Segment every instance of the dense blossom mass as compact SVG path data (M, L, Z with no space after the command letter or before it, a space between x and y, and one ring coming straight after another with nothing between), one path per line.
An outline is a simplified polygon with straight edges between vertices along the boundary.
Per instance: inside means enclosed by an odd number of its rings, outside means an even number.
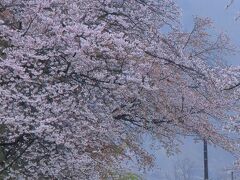
M98 179L121 167L121 163L134 155L140 166L152 164L152 159L142 147L142 135L149 134L158 139L165 149L170 153L176 149L176 143L181 135L197 135L213 143L233 152L238 152L238 144L233 133L238 131L239 99L240 68L224 66L222 62L224 55L233 49L224 33L212 38L207 31L211 26L211 20L196 18L192 32L184 32L179 21L180 12L174 1L168 0L0 0L0 118L1 176L14 177L20 176L35 179L41 178L76 179Z

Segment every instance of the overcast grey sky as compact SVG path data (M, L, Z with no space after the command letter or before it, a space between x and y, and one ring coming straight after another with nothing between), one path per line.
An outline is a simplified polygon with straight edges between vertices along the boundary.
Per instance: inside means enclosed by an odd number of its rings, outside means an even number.
M235 0L235 2L229 9L224 9L229 2L229 0L177 0L178 5L182 10L182 22L184 30L190 30L193 26L193 20L194 16L206 17L210 17L214 22L217 32L224 32L228 34L234 44L240 47L240 20L236 21L234 19L237 15L240 10L240 0ZM190 139L185 140L182 149L182 153L178 155L168 158L165 153L161 151L157 153L158 158L157 159L158 164L161 169L155 169L145 174L145 178L149 180L163 180L167 179L163 176L167 173L173 173L173 168L174 162L178 159L182 159L187 158L194 162L194 168L195 176L193 180L203 179L203 146L201 142L196 144ZM209 160L210 180L219 180L220 176L225 180L230 179L230 175L225 176L221 173L223 168L226 167L231 166L233 162L233 159L231 155L223 150L219 149L220 148L209 147ZM225 61L231 65L240 65L240 55L226 57Z

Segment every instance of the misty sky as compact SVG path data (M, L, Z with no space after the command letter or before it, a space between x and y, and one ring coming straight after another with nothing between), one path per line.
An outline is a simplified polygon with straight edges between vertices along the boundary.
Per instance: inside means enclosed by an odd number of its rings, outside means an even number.
M184 30L190 31L193 26L193 19L195 16L204 17L210 17L213 21L217 32L224 32L228 34L234 44L240 47L240 19L236 22L235 18L240 11L240 0L235 0L235 2L230 8L226 9L225 8L229 2L228 0L177 0L178 5L182 10L182 22ZM182 147L182 153L178 155L168 158L163 150L157 153L158 158L157 159L158 165L161 169L155 169L144 174L146 179L151 180L166 180L165 174L167 173L171 175L173 172L173 167L176 160L188 159L193 162L194 176L194 180L203 179L203 146L201 142L197 143L193 143L193 141L189 138L184 141L184 145ZM230 179L230 175L222 170L224 168L232 165L233 161L233 157L228 153L218 148L209 147L209 162L210 180L220 180L221 177L224 180ZM240 52L239 55L231 56L228 57L224 60L230 65L240 65Z

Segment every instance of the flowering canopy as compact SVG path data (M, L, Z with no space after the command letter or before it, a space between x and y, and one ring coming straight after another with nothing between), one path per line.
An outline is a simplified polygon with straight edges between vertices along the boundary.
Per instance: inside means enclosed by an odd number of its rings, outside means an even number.
M159 140L168 151L175 150L175 141L181 135L196 134L231 151L235 151L237 147L232 138L226 134L226 130L236 129L239 104L237 100L238 92L239 69L223 66L220 61L224 54L231 50L228 39L225 35L220 35L214 40L206 31L211 25L210 20L196 18L194 27L191 33L182 31L179 21L180 11L172 0L26 0L3 0L0 5L0 61L0 107L1 133L0 137L3 156L1 173L7 172L12 176L19 174L24 177L39 178L37 177L68 179L93 179L98 178L113 167L119 167L121 158L127 158L131 151L143 165L153 163L141 146L141 134L150 133Z

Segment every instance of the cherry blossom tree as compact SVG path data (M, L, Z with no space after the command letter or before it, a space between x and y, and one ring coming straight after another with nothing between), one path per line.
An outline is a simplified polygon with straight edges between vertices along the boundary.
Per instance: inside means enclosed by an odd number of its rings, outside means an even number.
M196 134L230 151L238 151L237 142L227 132L238 129L237 119L239 112L239 91L238 86L240 74L239 68L226 66L220 62L225 54L233 50L228 38L223 33L214 38L209 35L208 30L211 26L211 20L196 18L192 32L184 32L181 27L180 21L180 12L173 0L26 0L2 0L0 6L0 61L0 113L1 127L0 144L3 155L0 174L14 177L18 176L31 178L86 179L98 179L113 169L121 168L121 161L134 157L141 167L152 165L153 161L151 157L141 146L143 140L142 135L147 133L158 139L166 150L171 153L177 149L177 143L181 135Z

